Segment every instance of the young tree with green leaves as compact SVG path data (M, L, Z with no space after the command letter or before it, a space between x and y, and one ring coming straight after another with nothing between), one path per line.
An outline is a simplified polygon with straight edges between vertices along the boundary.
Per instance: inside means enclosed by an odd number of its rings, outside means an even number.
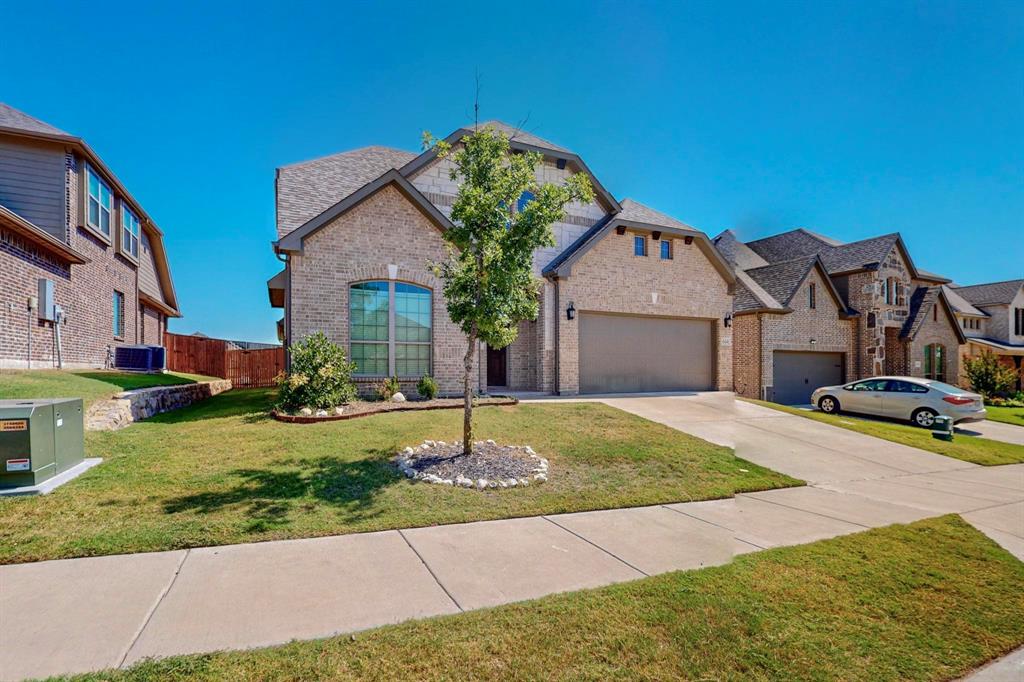
M1017 375L1015 368L1001 365L996 355L986 350L979 356L966 358L964 363L965 373L973 390L988 398L1010 393L1015 386Z
M504 348L516 339L519 321L537 318L540 283L532 272L533 254L538 248L556 245L551 225L564 218L564 207L575 200L588 203L594 199L589 177L579 172L568 177L564 184L538 183L535 172L543 157L539 152L514 153L505 133L485 127L463 137L455 147L424 133L424 146L436 148L439 158L450 158L453 165L450 176L460 186L450 214L453 226L443 233L450 251L447 261L434 265L435 273L442 279L449 316L467 336L467 350L464 357L464 453L472 453L473 364L478 340L493 348Z

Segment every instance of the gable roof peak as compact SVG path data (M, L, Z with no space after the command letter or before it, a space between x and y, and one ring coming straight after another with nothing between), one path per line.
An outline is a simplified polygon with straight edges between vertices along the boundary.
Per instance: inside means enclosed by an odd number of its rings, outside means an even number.
M494 119L478 123L480 128L484 128L489 127L504 133L510 140L514 140L527 145L549 149L555 151L566 153L573 153L568 149L556 144L525 129L523 125L515 126L499 120ZM473 125L462 126L462 129L473 130Z

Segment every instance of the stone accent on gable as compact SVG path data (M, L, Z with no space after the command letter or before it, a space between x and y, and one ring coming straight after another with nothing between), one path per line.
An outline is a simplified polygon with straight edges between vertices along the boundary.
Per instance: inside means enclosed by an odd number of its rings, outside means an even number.
M328 338L349 350L349 285L359 281L396 279L428 288L432 291L432 373L444 395L461 394L466 337L448 316L441 283L429 270L429 264L447 258L447 250L439 229L394 187L387 186L304 240L304 252L290 256L290 343L295 343L317 331L323 331ZM414 385L418 377L407 377L402 389L415 391ZM478 357L479 371L475 370L477 389L483 366ZM363 387L379 379L361 379Z
M673 317L700 318L712 321L715 337L712 342L717 351L716 364L716 385L719 390L731 390L733 385L732 346L732 329L724 326L724 318L732 312L733 297L725 280L695 243L686 246L682 240L675 240L673 260L661 260L653 247L648 257L633 256L633 232L620 235L610 232L574 265L572 275L558 281L556 318L558 322L558 393L565 395L577 394L579 389L579 317L571 321L562 313L571 301L578 311L612 312ZM639 349L646 353L657 349Z

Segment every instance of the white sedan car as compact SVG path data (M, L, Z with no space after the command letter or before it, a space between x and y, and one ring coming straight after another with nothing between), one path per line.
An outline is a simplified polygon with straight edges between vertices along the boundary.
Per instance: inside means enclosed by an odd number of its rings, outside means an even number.
M850 412L906 420L921 427L930 428L934 425L935 418L940 415L950 417L954 423L980 421L987 418L982 396L939 381L901 376L867 378L839 386L829 386L816 389L811 396L813 404L826 413Z

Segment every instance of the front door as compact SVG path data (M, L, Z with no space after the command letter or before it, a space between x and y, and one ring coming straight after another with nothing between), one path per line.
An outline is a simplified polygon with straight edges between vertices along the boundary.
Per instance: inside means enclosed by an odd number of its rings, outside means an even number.
M507 348L496 349L489 347L487 349L487 386L503 387L507 386Z

